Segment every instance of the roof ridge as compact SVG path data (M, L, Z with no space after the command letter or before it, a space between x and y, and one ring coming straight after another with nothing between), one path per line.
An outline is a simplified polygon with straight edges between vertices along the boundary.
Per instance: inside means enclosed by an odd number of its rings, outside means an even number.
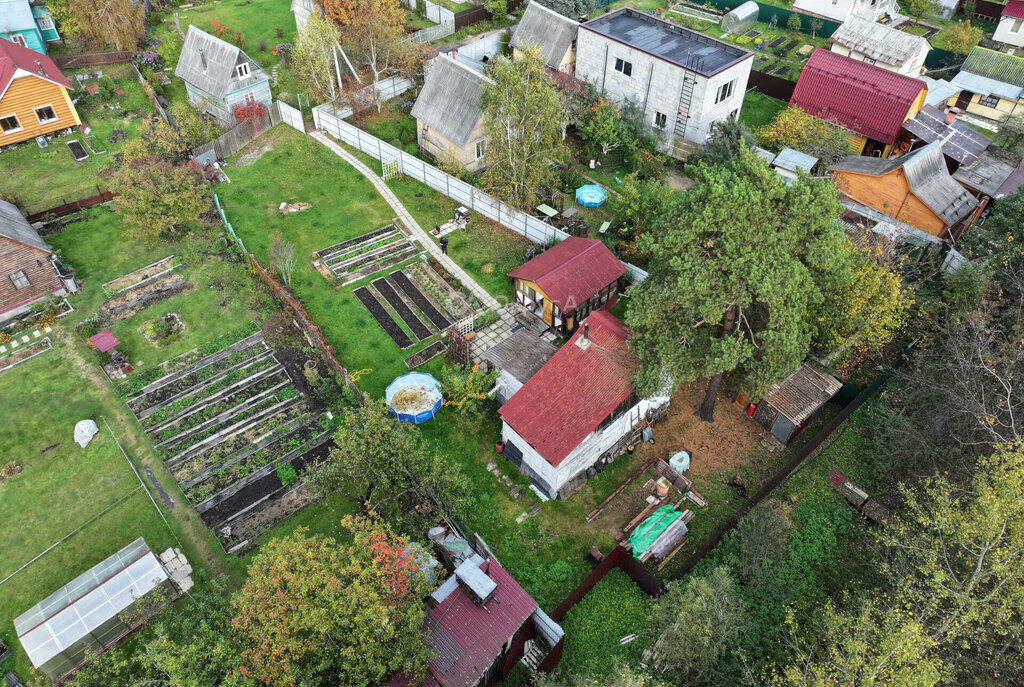
M544 5L537 0L533 0L530 4L531 6L535 6L548 12L554 15L560 19L578 26L581 23L572 19Z

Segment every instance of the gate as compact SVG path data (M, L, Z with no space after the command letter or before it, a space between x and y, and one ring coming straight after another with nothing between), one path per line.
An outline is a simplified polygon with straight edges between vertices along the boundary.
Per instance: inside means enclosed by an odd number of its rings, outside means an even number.
M282 122L301 132L305 133L305 125L301 111L281 101L277 101L278 106Z

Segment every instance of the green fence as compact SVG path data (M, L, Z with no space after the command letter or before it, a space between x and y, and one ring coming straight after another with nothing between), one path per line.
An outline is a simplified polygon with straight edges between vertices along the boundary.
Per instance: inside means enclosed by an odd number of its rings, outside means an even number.
M810 23L815 17L767 3L757 2L759 9L758 21L766 24L770 22L773 15L777 17L777 26L785 27L791 14L797 14L801 20L801 32L808 35L812 33ZM839 23L822 18L818 18L822 23L822 28L814 33L817 38L828 38L840 27ZM733 9L742 4L742 0L708 0L708 4L720 10Z
M238 246L241 251L243 256L248 257L248 253L242 241L234 231L232 226L227 219L223 208L216 193L214 193L213 196L214 203L217 210L223 223Z

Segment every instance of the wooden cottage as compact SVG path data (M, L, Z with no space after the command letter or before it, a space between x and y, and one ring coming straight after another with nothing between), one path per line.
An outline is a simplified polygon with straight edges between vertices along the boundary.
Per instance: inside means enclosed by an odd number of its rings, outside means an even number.
M576 330L582 320L591 312L614 305L618 297L618 280L626 273L626 268L600 240L569 237L508 274L514 281L515 302L522 314L551 328L565 337Z
M425 82L410 113L417 121L417 138L419 149L434 159L455 158L467 171L481 171L486 165L486 140L482 118L482 100L484 85L490 81L479 68L472 67L445 54L437 55L427 70Z
M64 76L49 57L18 44L7 40L0 40L0 147L78 127L81 121L69 95L72 85Z
M924 62L931 47L926 39L859 16L853 16L846 20L831 36L831 51L887 70L914 77L921 75L925 71Z
M885 159L849 155L833 166L834 182L842 193L853 201L867 206L899 222L944 240L956 240L976 218L973 211L978 203L970 193L949 175L940 142L936 141L918 150L900 157Z
M623 451L642 422L649 421L663 413L669 402L667 394L641 399L634 391L632 382L640 363L627 344L628 327L609 313L599 310L590 314L572 338L501 407L503 455L523 472L538 491L552 498L565 497L586 481L588 470L601 466Z
M959 95L947 101L964 111L995 120L1002 120L1012 114L1024 113L1024 57L1000 52L976 46L969 54L960 71L950 81L961 90Z
M190 25L174 74L184 81L190 102L197 108L216 119L221 125L228 126L236 123L233 111L236 106L260 103L269 108L273 101L269 84L269 76L259 64L239 48Z
M818 48L804 66L789 104L822 119L836 123L849 131L849 137L855 154L888 157L899 140L903 124L921 110L925 102L927 87L923 81L840 54Z
M572 20L537 2L531 2L524 13L509 43L513 51L513 59L518 58L527 46L535 46L541 49L541 57L548 68L571 75L575 68L577 40L579 22Z
M61 296L78 291L78 285L71 271L61 263L52 250L13 204L0 200L0 322L9 320L29 310L31 305L52 295Z
M801 432L816 416L820 409L842 388L842 383L829 375L821 373L805 363L794 373L782 381L772 386L763 401L756 406L753 419L786 445Z

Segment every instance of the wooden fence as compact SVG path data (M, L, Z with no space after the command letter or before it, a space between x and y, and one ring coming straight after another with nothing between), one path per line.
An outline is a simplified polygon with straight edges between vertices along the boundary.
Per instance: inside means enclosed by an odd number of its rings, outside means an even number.
M74 69L124 63L130 62L133 53L129 51L121 51L119 52L106 52L54 55L50 57L59 69Z
M1000 20L1002 12L1006 5L1001 3L991 2L987 0L975 0L975 7L973 16L996 22Z
M213 151L217 159L225 159L242 149L246 145L282 121L280 110L276 102L267 109L267 113L252 123L240 123L221 136L192 150L193 156L198 157L207 153Z
M27 214L27 219L29 223L68 216L89 208L95 207L109 202L119 194L108 191L104 191L97 187L98 194L40 211Z
M751 70L748 81L748 89L755 88L761 93L788 103L795 89L796 82L766 73L761 71Z
M456 31L462 28L490 19L490 14L483 5L478 5L454 14ZM507 12L511 13L522 4L522 0L509 0L507 3Z

